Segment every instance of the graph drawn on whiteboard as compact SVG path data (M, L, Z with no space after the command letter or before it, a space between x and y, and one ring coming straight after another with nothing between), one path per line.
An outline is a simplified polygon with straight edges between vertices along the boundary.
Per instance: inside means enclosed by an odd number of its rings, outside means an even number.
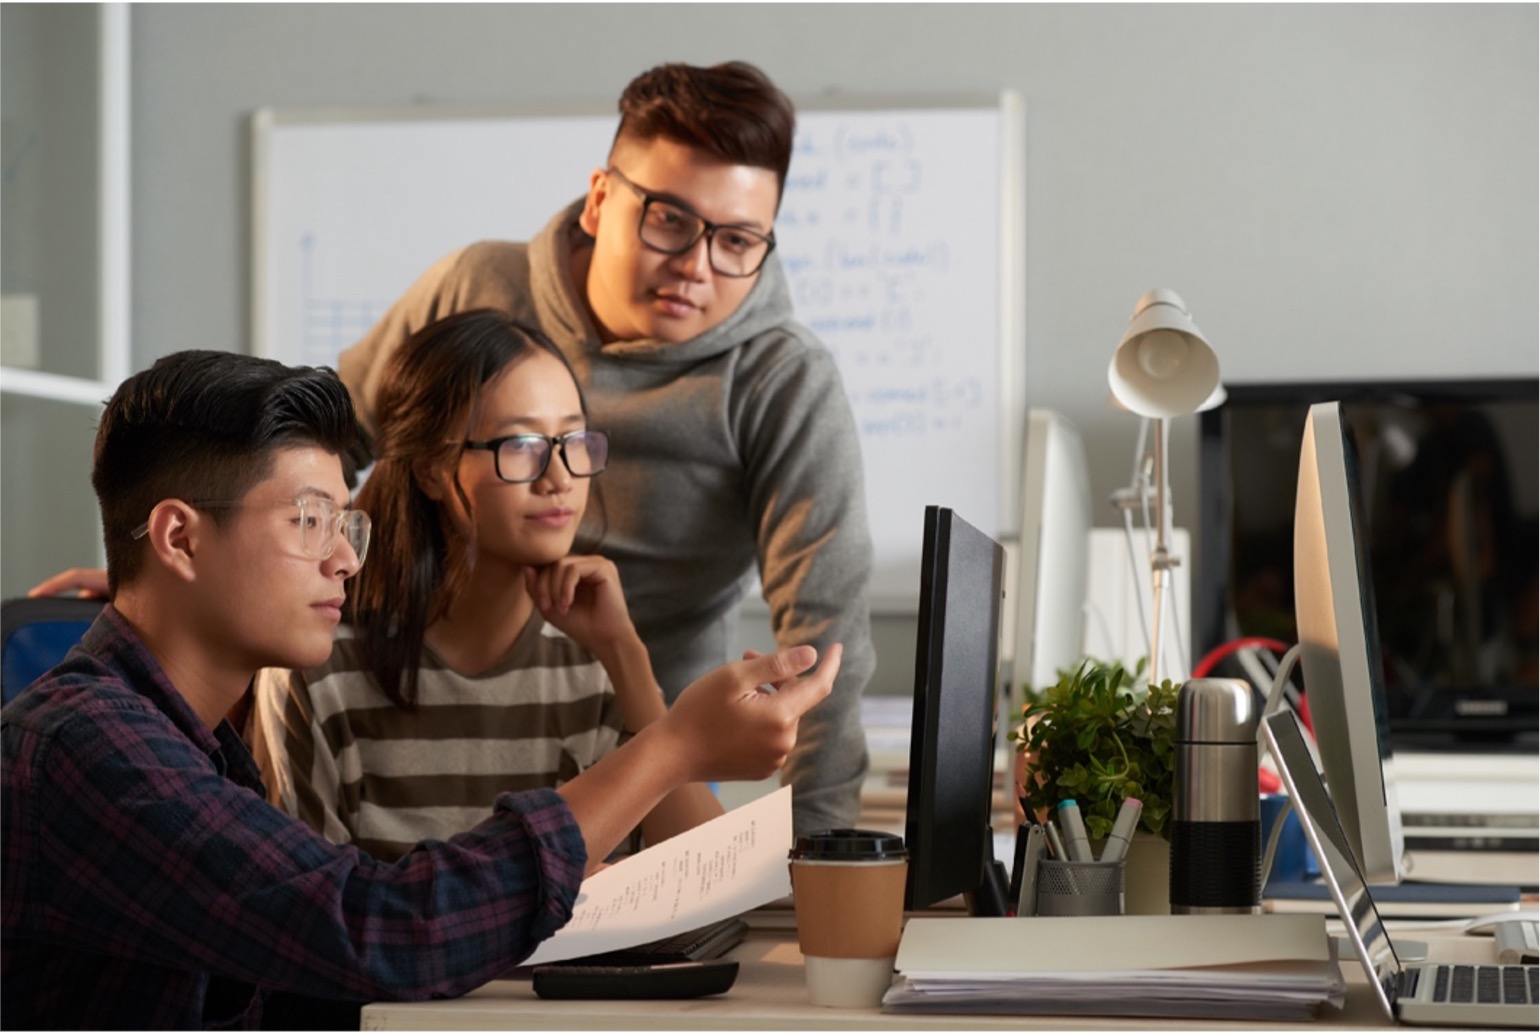
M913 609L918 578L920 529L925 505L946 504L996 535L1011 532L1022 389L1012 359L1010 312L1003 300L1020 244L1001 199L1014 186L1005 113L998 106L802 111L776 228L776 256L786 273L797 319L827 345L841 372L861 439L875 550L873 606ZM527 240L580 193L608 150L613 116L279 119L270 113L258 158L257 352L296 362L335 364L338 354L362 336L418 275L449 252L480 239Z

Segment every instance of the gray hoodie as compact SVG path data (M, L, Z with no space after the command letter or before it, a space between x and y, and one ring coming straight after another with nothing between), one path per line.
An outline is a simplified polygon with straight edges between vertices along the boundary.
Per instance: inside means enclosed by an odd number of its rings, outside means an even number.
M773 253L748 297L726 321L686 342L628 341L603 345L570 271L581 200L559 214L530 243L483 241L451 254L431 267L338 362L366 426L373 430L373 400L390 350L420 327L451 312L490 306L539 326L564 350L584 387L593 425L612 435L611 460L602 478L605 530L601 550L619 569L631 615L669 699L691 681L726 660L736 638L736 607L757 565L779 645L844 643L843 665L832 694L804 718L784 777L792 785L795 831L855 825L868 759L859 717L859 697L876 666L867 607L872 555L857 429L833 358L807 329L795 323L784 273Z

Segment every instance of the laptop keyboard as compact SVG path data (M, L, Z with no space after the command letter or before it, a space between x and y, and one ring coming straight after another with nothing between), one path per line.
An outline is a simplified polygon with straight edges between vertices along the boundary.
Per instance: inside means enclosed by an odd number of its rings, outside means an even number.
M1540 823L1540 816L1533 814L1500 813L1496 814L1467 813L1402 812L1402 828L1466 828L1498 830L1534 830Z
M1408 996L1414 996L1421 980L1434 982L1431 1001L1443 1003L1521 1005L1540 1003L1540 967L1533 965L1448 965L1440 964L1414 968L1406 972Z

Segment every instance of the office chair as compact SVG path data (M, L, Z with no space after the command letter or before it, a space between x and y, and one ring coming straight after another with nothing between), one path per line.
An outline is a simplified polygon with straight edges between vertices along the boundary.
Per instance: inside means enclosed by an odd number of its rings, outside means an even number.
M82 637L106 602L99 599L49 597L12 599L0 604L0 658L3 662L3 676L0 680L0 703L8 703L36 679L60 662L68 652Z

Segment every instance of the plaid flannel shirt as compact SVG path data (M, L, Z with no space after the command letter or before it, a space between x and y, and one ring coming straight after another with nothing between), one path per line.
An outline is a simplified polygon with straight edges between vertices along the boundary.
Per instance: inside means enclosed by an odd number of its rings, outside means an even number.
M0 788L0 986L0 1025L7 1029L77 1027L147 1029L258 1025L265 990L353 1001L456 996L506 971L568 920L587 859L581 834L563 800L549 789L500 796L488 820L447 842L426 842L394 864L381 863L351 847L334 845L265 801L255 763L229 722L211 730L199 720L129 623L109 605L71 656L0 712L3 782Z

